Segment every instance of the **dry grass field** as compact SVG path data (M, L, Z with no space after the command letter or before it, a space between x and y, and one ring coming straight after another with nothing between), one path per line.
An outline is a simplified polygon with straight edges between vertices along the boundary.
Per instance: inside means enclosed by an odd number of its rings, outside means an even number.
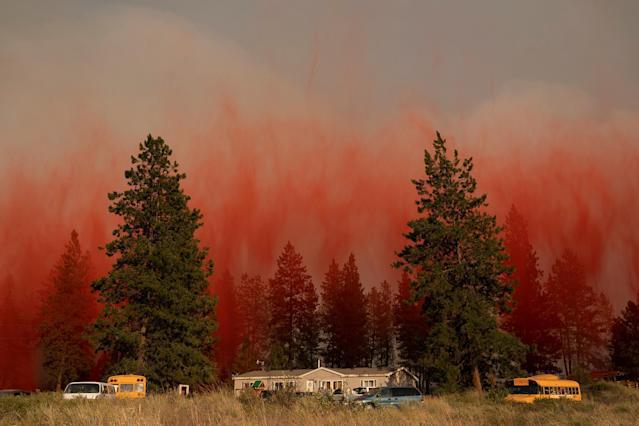
M218 392L183 398L172 395L156 395L141 401L106 400L88 401L84 400L62 401L59 395L48 393L29 397L0 399L0 425L193 425L236 425L240 424L273 425L384 425L389 426L422 424L427 425L546 425L550 424L569 425L624 425L639 424L639 391L633 390L610 384L597 385L580 403L565 401L546 401L529 405L518 405L505 402L500 398L480 397L472 393L429 398L422 404L397 408L364 409L334 404L322 398L282 398L267 402L249 399L238 399L229 392Z

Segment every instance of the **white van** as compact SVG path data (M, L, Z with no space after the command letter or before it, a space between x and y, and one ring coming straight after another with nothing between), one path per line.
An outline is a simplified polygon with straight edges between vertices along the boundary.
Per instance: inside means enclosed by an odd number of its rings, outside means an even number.
M67 385L63 394L63 399L67 399L84 398L88 399L107 398L115 398L116 390L114 386L110 384L101 382L72 382Z

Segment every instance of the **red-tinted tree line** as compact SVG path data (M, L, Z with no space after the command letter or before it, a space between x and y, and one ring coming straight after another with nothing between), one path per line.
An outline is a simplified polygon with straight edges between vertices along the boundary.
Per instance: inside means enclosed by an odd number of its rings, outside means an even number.
M265 280L259 276L242 275L238 284L227 270L212 283L219 302L216 359L220 378L228 378L234 372L261 368L311 368L320 357L327 366L340 367L405 365L415 372L426 387L428 370L422 367L421 353L428 327L422 312L423 300L416 299L406 272L398 282L395 293L387 281L365 292L359 274L355 256L351 254L343 266L332 260L319 287L319 295L299 253L288 243L277 260L277 268L272 278ZM513 207L506 218L505 243L517 285L514 292L512 312L503 319L503 327L518 337L528 348L523 368L530 372L562 370L569 374L582 370L609 367L608 345L613 366L639 374L639 310L632 300L613 323L610 305L603 294L595 291L586 279L583 266L572 252L566 251L555 263L545 280L529 238L523 216ZM39 385L45 388L60 388L70 380L100 376L86 329L96 317L97 304L90 290L92 268L88 253L82 250L75 230L42 290L37 328L18 308L12 292L12 278L8 277L0 309L0 334L5 349L0 356L0 386L34 387L34 378L23 372L32 370L36 360L32 356L35 349L40 364ZM612 322L612 341L608 340Z
M37 318L30 318L19 308L13 294L14 279L9 276L4 286L5 292L0 303L0 342L2 346L0 353L0 388L24 388L31 389L37 386L49 389L61 389L68 381L76 379L97 378L96 363L97 359L88 337L89 328L97 313L96 301L90 290L93 270L88 252L82 251L77 232L73 231L63 253L51 271L39 294L31 303L39 308Z
M609 341L612 309L604 294L595 290L588 281L583 266L577 256L568 249L555 261L549 274L545 281L538 264L538 258L529 240L524 218L513 206L506 219L506 230L505 241L511 265L514 269L513 276L518 282L513 295L513 310L505 319L504 326L529 347L523 367L530 372L541 372L561 369L567 374L573 374L579 371L609 367L607 345Z
M88 252L82 252L77 232L73 231L64 252L52 271L43 293L39 323L39 339L44 377L43 384L48 388L59 390L70 381L89 376L94 366L94 352L87 335L89 326L95 318L97 313L95 297L90 293L91 271L91 262Z
M242 275L238 286L228 274L215 285L227 285L227 289L217 289L220 324L217 361L220 371L242 372L255 369L313 368L319 359L328 367L345 368L365 366L382 367L401 364L418 373L418 377L425 383L425 373L419 364L427 327L422 312L422 301L415 300L408 274L402 274L394 292L391 284L385 281L378 286L373 286L366 292L360 278L355 257L352 253L343 265L332 259L319 287L319 301L313 282L304 265L302 257L289 242L277 260L277 267L273 277L267 281L260 276ZM220 311L232 308L238 317L234 326L238 334L223 344L223 320L228 314ZM237 306L231 306L230 300L234 300Z
M544 279L522 215L513 207L507 217L503 244L508 256L501 257L500 231L492 217L477 216L477 220L465 222L469 230L477 221L489 225L491 236L487 243L498 256L489 257L496 271L470 270L476 257L463 255L478 240L474 234L450 251L450 239L466 229L449 218L447 209L441 209L442 221L432 216L411 222L416 245L401 253L411 267L404 269L395 295L387 281L377 287L363 286L354 254L342 265L332 260L317 290L300 254L289 241L276 261L276 269L270 279L242 274L238 284L228 271L215 277L212 290L218 299L215 359L218 377L227 378L234 372L258 368L310 368L321 358L326 366L343 367L405 365L417 374L423 387L428 387L431 372L448 375L452 384L465 371L445 368L456 360L445 346L454 329L428 322L426 313L437 320L439 310L430 291L440 291L441 312L455 316L468 307L493 312L496 299L474 304L477 295L468 289L468 272L474 272L479 283L487 276L504 277L504 288L510 290L511 279L515 284L509 311L491 324L492 340L483 345L491 349L476 357L471 351L457 359L473 367L473 379L481 390L479 369L497 373L485 353L497 353L512 333L528 348L522 365L529 373L562 369L568 374L611 365L629 372L639 373L639 308L631 301L615 321L607 298L592 287L576 254L566 249ZM34 349L40 365L40 382L44 387L60 389L65 382L100 375L88 334L99 310L94 295L90 292L92 268L88 254L81 249L78 234L74 231L41 294L38 326L20 310L12 292L12 279L8 276L0 304L0 387L32 387L35 379L23 372L32 370ZM111 211L138 212L144 226L149 219L160 232L150 232L147 239L154 241L173 229L140 206L150 194L166 193L168 214L174 212L175 203L188 214L189 222L176 219L176 224L184 225L192 244L174 244L174 238L164 238L158 246L167 252L151 279L139 280L137 292L151 286L181 309L185 307L164 285L177 282L164 261L182 258L171 253L182 246L193 248L192 258L201 264L206 256L191 235L200 225L201 213L186 211L187 196L175 189L184 175L172 173L156 174L153 161L150 170L138 167L127 172L135 190L110 195L110 200L134 195L122 209L116 205ZM486 196L457 200L459 192L447 190L433 195L425 187L456 183L452 177L461 170L462 190L473 194L476 182L469 177L473 162L466 160L447 161L444 142L438 134L439 152L427 165L435 178L415 181L421 194L434 197L421 199L420 214L440 206L438 195L450 196L457 204L474 208L483 205ZM97 281L101 294L112 292L111 308L103 311L102 325L113 328L98 342L108 343L121 337L109 313L125 305L131 296L123 293L134 276L129 266L142 264L139 250L132 250L128 265L121 262L118 275ZM426 248L436 254L437 237L446 250L441 257L460 271L455 278L459 297L445 298L454 292L446 278L451 268L429 269L431 257L413 259ZM156 355L155 348L149 349L145 324L132 332L144 350L130 350L128 365L143 365L147 358ZM206 351L200 351L208 379L213 379L209 338L214 327L214 322L197 332L205 335ZM157 147L166 158L171 153L162 140L149 138L138 161L146 162ZM117 228L128 238L110 243L113 255L140 234L127 226ZM148 174L152 185L159 177L169 179L159 190L139 191L136 185ZM198 289L205 290L212 266L198 270ZM177 343L179 331L155 344L161 347ZM206 297L203 315L212 320L214 304ZM472 316L458 316L464 321L459 330L467 330ZM474 330L482 330L482 315L475 315ZM441 348L433 348L433 335L438 336ZM194 270L187 269L182 277L186 282ZM123 317L121 323L128 326L132 322ZM158 270L163 281L155 280ZM423 227L432 232L422 235ZM112 356L124 351L111 350ZM146 323L144 315L136 321ZM199 375L188 378L195 383ZM490 284L499 284L497 277Z

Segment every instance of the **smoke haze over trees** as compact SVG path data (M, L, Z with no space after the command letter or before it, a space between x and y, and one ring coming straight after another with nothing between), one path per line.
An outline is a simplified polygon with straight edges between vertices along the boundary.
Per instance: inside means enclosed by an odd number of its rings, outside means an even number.
M387 280L376 286L362 281L354 253L350 253L343 265L331 260L320 287L321 300L302 256L289 241L277 259L272 279L267 280L243 272L238 283L227 269L209 282L210 266L193 233L202 225L200 212L187 206L189 199L180 186L184 176L170 159L171 152L162 139L148 137L125 175L131 189L110 194L110 211L124 217L106 251L116 259L111 272L94 284L106 305L95 327L94 338L102 355L95 371L102 374L113 372L145 373L161 387L179 382L204 383L213 381L212 361L219 363L218 379L227 380L233 372L264 368L312 368L321 355L326 366L342 367L404 365L416 374L425 391L435 382L441 389L452 389L472 383L477 387L514 373L522 354L520 346L504 331L511 332L525 343L528 352L522 366L532 373L557 369L557 364L568 373L607 366L607 342L612 309L606 297L593 289L576 254L566 250L545 281L522 214L513 206L506 218L503 247L499 238L495 218L483 212L486 197L473 195L477 184L471 175L472 161L448 157L445 142L438 137L434 144L435 154L425 153L426 179L416 180L420 212L430 215L410 222L409 239L416 244L399 253L406 263L395 293ZM88 376L95 361L82 332L94 315L95 301L88 292L90 256L80 248L78 235L74 230L65 252L53 269L39 319L42 335L44 387L57 387L78 376ZM8 291L0 307L0 328L9 336L22 326L26 337L16 340L0 358L4 383L33 383L34 376L10 375L11 368L33 365L37 360L19 355L32 353L36 336L28 336L34 325L16 307L14 294ZM632 336L632 306L631 302L613 326L612 363L632 368L618 343L623 336ZM190 375L174 369L186 355L193 363ZM217 317L223 324L215 331L213 305L209 290L219 299ZM181 343L185 330L195 333L188 339L201 342L187 349ZM442 315L456 318L453 331L441 326ZM76 300L73 310L66 310L61 300ZM161 309L147 302L161 301ZM509 300L511 281L515 289ZM188 259L186 266L176 259ZM468 264L459 261L468 256Z
M48 284L44 290L39 319L39 346L42 353L42 366L45 377L45 387L60 391L69 382L82 377L89 377L95 362L94 351L88 339L91 324L97 315L97 307L95 298L90 291L92 267L88 252L82 252L77 232L73 231L61 257L51 272Z
M566 373L570 374L580 369L596 368L601 369L607 367L608 361L606 348L609 338L612 309L608 300L603 293L598 292L587 282L583 266L579 260L573 252L566 250L554 264L548 278L547 287L548 296L547 313L552 319L549 329L559 342L560 346L560 356L563 362L563 368Z
M624 309L617 318L614 319L611 332L610 352L612 364L615 369L638 376L639 374L639 293L634 301L629 301Z
M548 310L549 304L548 295L543 287L542 278L543 274L538 263L538 258L530 242L525 219L513 205L506 218L505 225L505 239L504 243L508 254L508 265L513 268L512 278L517 282L513 295L512 312L506 315L504 328L516 336L527 346L526 359L522 366L526 370L530 372L547 372L556 369L553 362L557 357L560 350L559 338L553 333L549 332L553 326L554 317Z

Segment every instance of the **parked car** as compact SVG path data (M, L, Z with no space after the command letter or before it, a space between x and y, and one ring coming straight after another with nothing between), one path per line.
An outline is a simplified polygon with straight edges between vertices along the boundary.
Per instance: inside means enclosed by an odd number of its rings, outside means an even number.
M369 392L371 390L365 387L357 387L352 389L352 393L356 395L362 396Z
M109 398L116 398L116 391L114 385L101 382L72 382L67 385L63 394L63 399L69 399L84 398L88 399Z
M384 388L375 389L355 400L356 403L369 407L388 406L398 406L411 403L422 402L422 395L420 391L413 387L382 387Z
M333 391L332 395L332 399L337 402L342 402L346 400L346 396L342 389L337 389Z

